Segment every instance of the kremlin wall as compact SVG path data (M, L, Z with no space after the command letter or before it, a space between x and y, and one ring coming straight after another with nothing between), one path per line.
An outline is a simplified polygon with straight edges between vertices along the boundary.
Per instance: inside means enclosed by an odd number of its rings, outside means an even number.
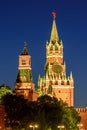
M45 75L41 77L39 74L38 83L38 91L35 90L35 85L33 80L31 64L31 57L28 52L26 44L26 42L24 43L24 47L21 54L19 55L19 59L18 72L15 83L15 93L18 95L23 95L25 99L27 99L31 101L36 101L39 95L43 95L48 94L46 95L54 96L59 99L61 99L69 105L67 106L74 106L74 79L71 71L69 76L66 75L66 64L64 60L63 44L61 39L59 37L57 28L56 23L56 14L57 13L53 12L53 21L51 33L50 40L46 42L46 60L44 74ZM87 130L87 108L76 108L77 111L81 117L81 124L80 122L81 128L79 125L79 129L82 130ZM4 107L2 106L0 106L0 130L5 130L4 121Z
M5 111L4 113L4 108L1 104L0 107L0 130L4 130L5 128L4 121Z
M81 117L81 124L84 125L80 128L83 130L87 130L87 108L76 108L77 111Z

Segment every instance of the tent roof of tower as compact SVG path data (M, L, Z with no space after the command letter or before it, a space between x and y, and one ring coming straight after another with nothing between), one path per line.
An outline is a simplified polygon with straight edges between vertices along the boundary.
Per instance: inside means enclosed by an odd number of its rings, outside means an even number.
M28 43L24 42L24 47L22 51L21 55L29 55L27 48L27 44Z
M53 18L54 18L53 21L52 28L51 32L50 41L59 41L58 30L57 32L56 20L55 21L56 16L56 12L52 12Z

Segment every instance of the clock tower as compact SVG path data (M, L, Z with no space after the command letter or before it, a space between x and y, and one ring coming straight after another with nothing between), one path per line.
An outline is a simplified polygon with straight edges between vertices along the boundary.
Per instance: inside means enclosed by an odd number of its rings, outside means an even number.
M22 51L21 55L19 55L19 61L18 72L15 84L15 90L16 94L21 95L23 95L25 99L27 99L31 101L37 100L38 95L36 91L35 92L35 87L34 87L35 85L33 81L32 73L31 64L31 57L28 52L26 45L26 42L24 42L24 47Z
M58 97L56 98L61 99L65 102L70 106L73 106L74 104L74 82L72 74L72 71L68 77L66 75L66 65L63 58L63 45L62 40L59 39L59 37L56 24L56 14L55 12L51 13L53 14L53 21L51 33L50 39L49 43L47 40L46 45L46 56L45 71L45 75L42 77L39 76L38 81L38 89L39 93L44 95L45 94L49 94L47 95Z

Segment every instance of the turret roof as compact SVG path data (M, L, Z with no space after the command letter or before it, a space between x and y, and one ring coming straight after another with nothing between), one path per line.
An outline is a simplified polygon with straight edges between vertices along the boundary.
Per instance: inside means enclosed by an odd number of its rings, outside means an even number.
M56 22L55 17L56 19L56 13L54 12L52 12L53 16L53 21L52 28L51 32L50 41L55 41L53 40L59 41L59 38L57 29Z
M27 48L27 44L28 43L24 42L24 47L22 51L21 55L29 55Z

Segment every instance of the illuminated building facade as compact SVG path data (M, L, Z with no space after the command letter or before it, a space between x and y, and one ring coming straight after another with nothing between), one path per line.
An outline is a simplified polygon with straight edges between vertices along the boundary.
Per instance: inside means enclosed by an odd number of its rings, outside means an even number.
M61 99L65 102L70 106L73 106L74 104L74 82L72 74L72 71L68 77L66 75L66 66L65 62L63 58L63 45L62 40L59 39L59 37L56 24L56 19L55 21L56 15L54 11L53 13L53 21L51 33L50 40L49 42L46 42L46 56L45 71L45 75L42 77L39 76L38 81L38 86L40 94L42 93L43 95L45 94L49 94L47 95L58 97L56 98Z
M38 93L35 91L35 85L33 81L32 73L31 64L31 57L28 52L26 45L26 43L25 41L23 50L21 54L20 56L19 54L19 63L18 72L15 84L15 90L16 94L21 95L23 95L25 99L27 99L31 101L37 100Z

